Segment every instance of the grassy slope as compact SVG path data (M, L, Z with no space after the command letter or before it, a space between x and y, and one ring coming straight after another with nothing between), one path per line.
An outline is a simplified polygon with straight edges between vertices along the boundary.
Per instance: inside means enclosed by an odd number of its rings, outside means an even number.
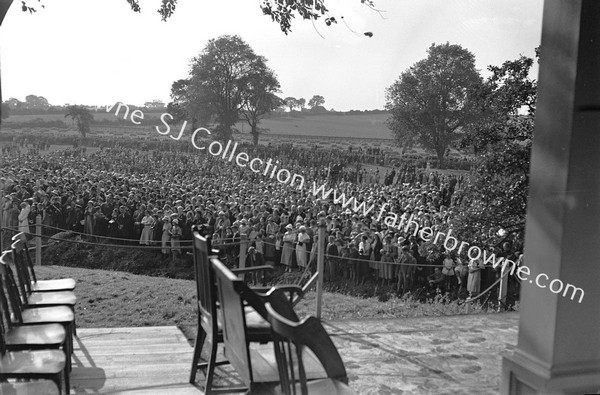
M77 279L76 294L78 298L76 310L78 327L117 327L178 325L190 339L194 337L196 328L196 299L195 282L187 280L179 280L130 274L122 272L53 266L35 267L39 279L70 277ZM393 297L388 302L380 302L375 298L360 298L336 293L324 292L322 318L327 320L435 316L461 314L465 309L455 303L420 303L403 300ZM296 308L299 316L314 315L315 309L315 293L311 292ZM482 311L476 307L470 312L477 313Z

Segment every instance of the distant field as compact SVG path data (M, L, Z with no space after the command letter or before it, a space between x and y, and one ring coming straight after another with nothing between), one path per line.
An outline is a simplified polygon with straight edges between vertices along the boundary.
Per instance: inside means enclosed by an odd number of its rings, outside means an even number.
M266 119L261 122L261 127L269 129L269 133L302 136L319 136L342 137L386 139L392 139L391 133L385 124L389 114L362 114L360 115L307 115L302 118L287 117L279 118ZM250 130L247 124L237 123L236 127L245 133Z
M321 115L303 115L303 117L288 117L265 119L261 122L260 127L269 129L269 134L280 134L294 136L307 136L367 138L380 139L393 139L390 130L386 127L385 122L389 115L385 114L335 115L319 114ZM12 115L6 119L6 127L13 123L19 123L32 121L38 118L48 121L62 120L70 125L70 119L61 114L49 114L45 115ZM95 120L100 121L115 121L114 108L112 113L93 113ZM251 130L246 123L238 122L236 128L246 134ZM144 119L156 118L160 117L161 113L144 113ZM122 109L120 118L125 114Z
M71 118L65 118L65 114L35 114L31 115L10 115L4 122L8 124L13 123L19 123L31 121L40 118L46 121L52 121L61 120L67 123L71 122ZM97 113L93 113L94 119L98 121L105 121L103 120L113 121L117 119L115 115L116 108L114 108L111 113L101 112ZM161 113L149 113L144 112L144 119L156 118L160 117ZM123 118L124 113L124 109L121 109L119 118ZM130 109L129 116L131 116L131 111Z

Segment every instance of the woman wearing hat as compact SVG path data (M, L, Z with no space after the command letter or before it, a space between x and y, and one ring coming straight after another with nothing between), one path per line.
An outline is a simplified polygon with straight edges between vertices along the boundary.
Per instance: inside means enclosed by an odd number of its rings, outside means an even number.
M144 215L141 220L142 230L139 243L142 245L150 245L150 241L152 240L152 228L154 225L154 219L151 214L150 210L146 210Z
M20 204L21 210L18 216L19 228L19 232L23 232L28 233L30 232L28 217L31 209L31 206L25 201ZM23 233L22 237L25 242L27 239L27 235Z
M296 234L293 230L293 225L289 224L285 227L286 231L284 234L282 241L283 241L283 245L281 259L280 263L286 266L285 271L290 272L292 271L293 251L293 245L296 238Z
M272 216L269 216L266 227L266 234L265 253L265 257L266 261L273 261L275 257L275 241L278 228L277 224L273 220Z

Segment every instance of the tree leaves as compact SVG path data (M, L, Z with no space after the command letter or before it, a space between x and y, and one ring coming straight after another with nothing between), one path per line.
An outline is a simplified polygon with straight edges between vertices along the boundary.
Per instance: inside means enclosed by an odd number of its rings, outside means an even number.
M218 125L215 129L215 134L224 141L232 138L232 126L243 116L250 124L252 129L255 130L261 117L269 111L280 105L280 100L274 95L279 89L279 83L273 71L267 67L265 58L255 54L251 47L238 36L225 35L209 41L199 56L192 60L190 77L185 80L176 81L172 87L172 97L174 101L171 105L174 110L182 109L197 120L212 118Z
M426 148L437 153L439 163L443 164L443 158L449 145L458 137L458 131L474 120L477 116L475 97L481 88L482 80L475 67L473 54L459 45L446 44L432 45L428 50L428 57L418 62L402 73L400 77L386 92L387 99L386 108L392 115L387 124L401 144L407 140L416 139Z
M264 15L271 16L272 21L278 23L282 31L287 35L291 30L291 23L293 18L298 15L305 20L316 20L323 16L327 15L324 23L328 26L337 23L336 18L328 15L329 11L325 5L325 0L261 0L260 7ZM178 0L161 0L161 5L157 12L161 15L161 20L165 21L172 16L175 11ZM138 0L126 0L133 12L141 12L141 8ZM36 7L28 5L26 1L22 0L22 11L36 12ZM373 10L382 13L374 8L374 2L371 0L360 0L360 2ZM368 35L369 31L365 34L372 38L372 34ZM42 9L45 6L41 5Z
M76 124L79 131L85 140L86 136L90 131L90 125L94 118L90 111L86 107L75 105L71 105L66 108L67 112L64 118L70 117Z

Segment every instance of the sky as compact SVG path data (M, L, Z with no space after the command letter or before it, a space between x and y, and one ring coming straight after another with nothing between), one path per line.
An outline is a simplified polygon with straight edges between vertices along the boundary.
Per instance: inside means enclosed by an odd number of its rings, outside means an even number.
M28 94L43 96L52 104L108 105L118 101L139 105L157 99L168 103L172 82L188 76L191 59L199 54L209 40L224 35L239 35L258 54L267 57L267 65L275 71L281 84L280 96L310 99L314 95L324 96L326 108L339 111L383 109L386 101L385 91L406 69L427 56L427 48L433 44L449 43L460 45L475 54L476 68L487 77L487 66L518 58L520 54L533 57L541 38L543 0L375 0L378 13L355 0L326 0L326 5L338 23L329 27L321 20L312 23L296 17L287 36L282 33L278 25L262 14L259 0L179 0L175 14L164 23L157 12L161 0L141 0L142 13L134 13L125 0L40 0L46 6L33 14L21 11L21 1L15 0L0 27L0 64L3 100L13 97L23 101ZM371 39L363 32L373 32ZM532 72L537 80L537 67Z

